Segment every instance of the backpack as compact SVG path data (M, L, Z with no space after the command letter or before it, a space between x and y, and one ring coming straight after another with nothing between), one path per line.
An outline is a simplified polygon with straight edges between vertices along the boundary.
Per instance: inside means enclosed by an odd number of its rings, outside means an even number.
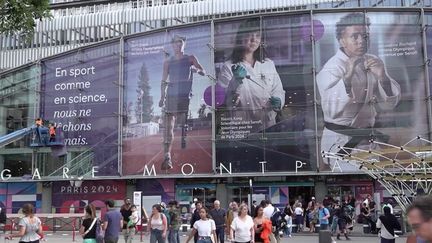
M163 210L163 216L164 214L167 221L167 225L170 225L171 223L171 216L168 210L164 209L166 210Z
M172 210L168 211L168 212L170 220L170 223L167 222L167 224L171 226L177 223L179 224L179 216L175 210Z
M104 243L104 239L105 233L102 228L101 226L101 222L98 218L96 222L96 242L99 243Z
M273 232L277 232L284 227L285 227L286 223L283 213L275 207L274 210L274 211L270 219L272 223L273 228Z

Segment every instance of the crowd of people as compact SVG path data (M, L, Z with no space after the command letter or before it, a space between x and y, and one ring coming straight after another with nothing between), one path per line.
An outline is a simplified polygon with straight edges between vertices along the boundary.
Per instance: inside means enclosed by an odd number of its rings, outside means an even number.
M285 236L290 237L293 229L305 232L307 227L312 233L319 224L320 230L328 230L339 239L342 234L346 240L350 240L348 233L355 221L370 225L372 233L379 233L381 243L394 243L396 236L395 231L401 230L401 225L393 213L393 207L389 204L384 204L381 215L377 218L376 209L376 204L371 196L367 195L361 203L361 214L356 217L354 211L356 200L351 196L345 197L343 201L335 201L330 197L325 197L323 201L317 201L313 196L304 209L304 202L300 199L288 204L282 210L276 207L268 200L264 200L258 205L254 200L251 210L246 203L231 202L227 210L223 209L219 200L215 200L211 209L206 208L201 201L196 200L191 208L192 215L190 221L191 230L186 241L188 243L192 240L196 243L224 243L225 240L243 243L279 243L281 238ZM131 243L136 233L136 227L140 218L136 206L131 203L130 199L125 199L123 204L119 210L114 207L114 201L110 200L105 201L107 211L100 220L96 215L96 207L89 203L85 208L85 216L79 231L85 243L118 243L121 231L126 243ZM142 210L141 221L147 223L147 233L149 234L151 243L180 243L179 229L183 222L178 202L173 200L167 205L163 203L153 205L150 216ZM407 239L406 243L432 243L432 196L418 197L407 210L407 217L413 231ZM7 234L5 239L20 238L19 242L38 243L45 238L41 221L35 214L35 207L31 204L25 204L21 210L24 215L19 221L17 233Z

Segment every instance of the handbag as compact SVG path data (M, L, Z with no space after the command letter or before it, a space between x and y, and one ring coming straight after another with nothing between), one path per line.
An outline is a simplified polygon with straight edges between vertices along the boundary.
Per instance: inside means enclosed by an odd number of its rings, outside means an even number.
M100 220L98 219L96 223L96 239L97 243L104 243L105 231L102 229Z

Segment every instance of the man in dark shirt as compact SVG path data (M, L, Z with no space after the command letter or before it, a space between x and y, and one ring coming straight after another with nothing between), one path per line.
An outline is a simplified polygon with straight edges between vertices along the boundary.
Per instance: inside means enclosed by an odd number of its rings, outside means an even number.
M202 203L201 201L197 201L196 203L195 201L196 208L193 214L192 215L191 220L190 224L191 222L191 228L193 228L194 223L199 220L200 220L200 217L199 212L202 207ZM198 234L195 234L194 238L194 242L196 243L198 239Z
M104 239L105 243L118 243L119 237L119 232L121 231L123 224L122 216L120 212L114 208L114 201L112 200L111 200L104 201L108 211L105 214L103 221L102 229L105 231L105 235Z
M168 226L168 242L171 243L180 243L179 231L181 224L181 215L180 211L178 207L178 202L174 200L169 202L169 208L168 212L170 217L170 222Z
M122 227L125 240L125 242L128 242L129 237L131 237L130 234L131 231L127 229L127 224L132 213L131 208L131 201L129 198L125 198L127 199L124 199L124 204L121 206L120 211L121 214L123 219L123 227Z
M215 243L217 243L219 241L220 243L224 243L224 241L225 235L224 235L226 220L226 211L220 207L220 202L219 200L215 200L214 203L214 207L209 213L212 218L215 222L216 228L216 233L217 239Z

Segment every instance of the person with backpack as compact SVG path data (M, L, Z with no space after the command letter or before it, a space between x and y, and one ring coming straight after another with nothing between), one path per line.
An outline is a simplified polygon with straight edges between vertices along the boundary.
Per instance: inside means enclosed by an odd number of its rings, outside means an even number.
M201 201L196 201L195 204L195 210L192 215L190 223L192 229L195 222L201 219L200 213L200 209L203 208L202 203ZM198 235L194 235L194 243L197 243L198 239Z
M272 205L270 200L265 200L264 205L266 205L264 208L264 215L271 220L272 224L272 233L273 233L275 237L277 242L280 242L280 230L286 225L283 213L276 207Z
M381 243L395 243L395 230L401 230L401 226L399 222L396 217L392 214L391 215L391 211L389 207L385 207L384 210L384 215L381 215L378 219L376 225L377 228L380 229L380 233Z
M180 243L179 228L180 230L181 222L181 215L180 211L178 207L178 202L174 200L173 200L168 203L169 209L168 211L170 220L169 219L168 230L168 242L171 243Z
M160 204L156 204L152 206L152 213L148 222L148 228L150 231L150 243L165 243L165 241L167 234L167 227L168 229L167 219L165 215L162 211L162 208Z
M329 210L327 208L326 209L322 203L318 202L317 204L318 210L318 217L320 226L320 230L326 230L328 229L330 214Z
M94 204L90 204L85 207L85 214L84 219L80 228L79 231L84 240L83 243L97 243L96 238L96 228L98 224L97 223L96 210Z

